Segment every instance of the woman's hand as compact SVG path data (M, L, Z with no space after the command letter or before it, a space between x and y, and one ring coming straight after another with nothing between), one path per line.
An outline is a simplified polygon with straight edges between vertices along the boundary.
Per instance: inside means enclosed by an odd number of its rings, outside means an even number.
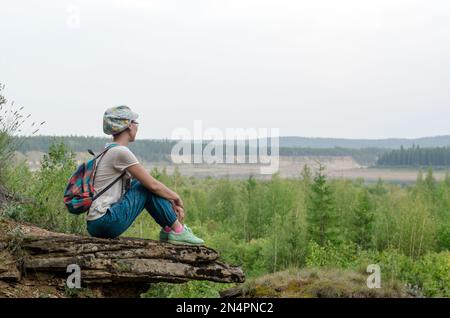
M175 205L174 209L176 213L177 217L180 222L183 222L185 217L184 209L182 207L176 206Z
M184 207L183 202L181 198L182 197L177 196L177 198L173 200L173 202L175 206L183 208Z
M183 204L182 198L177 195L177 198L172 201L172 206L174 210L177 215L178 220L181 222L184 220L185 216Z

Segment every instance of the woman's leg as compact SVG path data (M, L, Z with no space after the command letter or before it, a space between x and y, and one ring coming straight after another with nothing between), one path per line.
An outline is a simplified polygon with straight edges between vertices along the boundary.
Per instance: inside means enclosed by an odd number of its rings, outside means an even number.
M172 228L178 225L182 225L178 222L176 214L172 206L172 203L168 200L154 194L150 193L146 202L145 208L150 214L156 222L163 228L167 226Z
M137 180L133 180L131 187L123 196L120 200L112 205L106 215L97 220L89 222L88 227L89 232L101 237L114 238L119 236L128 229L145 208L161 227L167 226L172 227L177 221L177 217L170 201L154 194L147 189Z
M129 228L134 221L145 208L162 228L168 226L174 229L180 226L180 231L171 231L167 233L162 229L160 235L161 240L170 242L176 244L202 244L205 242L193 234L192 230L186 226L182 226L177 219L177 216L170 201L152 193L137 181L133 181L131 185L131 189L126 192L120 201L113 204L108 210L107 214L97 220L89 222L88 226L88 230L91 235L106 238L114 238L119 236Z

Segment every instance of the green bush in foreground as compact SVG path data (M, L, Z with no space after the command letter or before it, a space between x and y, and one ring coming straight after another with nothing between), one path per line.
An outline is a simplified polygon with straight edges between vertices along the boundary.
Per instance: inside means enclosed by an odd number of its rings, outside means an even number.
M23 164L14 165L10 167L5 175L4 181L10 190L32 200L26 203L16 203L10 204L3 210L2 214L19 221L25 221L30 222L47 229L60 232L79 233L85 233L85 222L83 216L76 216L69 214L63 202L63 197L65 188L70 177L76 168L74 159L74 155L63 143L56 143L51 145L48 154L45 155L41 162L41 169L33 173Z

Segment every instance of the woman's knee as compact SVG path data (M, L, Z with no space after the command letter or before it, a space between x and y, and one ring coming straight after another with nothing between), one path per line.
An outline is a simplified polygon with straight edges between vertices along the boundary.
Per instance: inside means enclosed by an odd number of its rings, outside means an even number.
M154 194L151 196L151 200L154 205L161 208L165 210L173 210L172 202L169 200L160 196Z
M137 180L131 183L131 188L134 189L138 190L139 192L144 194L148 196L150 196L154 195L150 190L143 185L140 181Z
M152 192L145 187L138 181L133 184L132 188L146 196L146 202L145 207L150 214L154 217L158 224L166 226L166 225L170 226L177 220L177 216L173 208L171 201L156 194Z
M133 192L133 196L134 195L138 194L139 196L143 196L147 198L150 196L151 196L151 192L141 183L137 180L131 183L131 189L129 190L133 190L131 194L130 192L130 196Z
M156 195L152 197L153 205L156 209L157 210L161 220L163 221L164 225L170 226L177 220L177 216L175 212L173 207L172 202L164 198Z

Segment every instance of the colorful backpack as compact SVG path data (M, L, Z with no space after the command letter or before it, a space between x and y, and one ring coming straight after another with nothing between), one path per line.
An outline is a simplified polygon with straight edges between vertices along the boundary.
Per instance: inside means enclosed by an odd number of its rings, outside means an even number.
M110 149L118 144L111 144L102 152L96 156L92 150L88 150L94 157L94 158L80 165L71 177L64 193L64 202L69 212L78 215L88 211L93 202L110 188L125 175L126 171L125 171L110 184L98 194L94 196L94 182L97 165L95 160L102 156L98 164L100 164L104 154Z

